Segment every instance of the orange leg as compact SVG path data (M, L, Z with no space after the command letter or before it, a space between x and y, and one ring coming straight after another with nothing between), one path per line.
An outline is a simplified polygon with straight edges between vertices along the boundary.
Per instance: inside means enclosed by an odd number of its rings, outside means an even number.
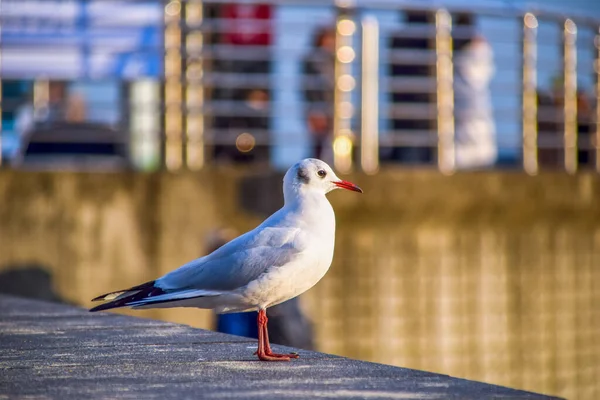
M292 358L297 358L299 357L296 353L287 354L283 354L273 353L271 349L269 341L267 325L268 320L265 310L259 310L257 321L258 327L258 349L256 353L255 353L261 361L288 361Z

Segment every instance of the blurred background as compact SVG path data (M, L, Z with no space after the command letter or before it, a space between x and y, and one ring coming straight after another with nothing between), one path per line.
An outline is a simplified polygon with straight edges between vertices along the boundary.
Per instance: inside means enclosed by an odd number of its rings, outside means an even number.
M361 359L436 372L577 399L600 399L600 146L600 3L592 0L527 2L519 1L282 0L229 2L216 0L3 0L0 9L0 291L89 307L91 297L152 279L215 248L251 228L282 205L281 181L284 170L303 157L319 157L366 190L364 196L330 194L338 220L336 252L331 270L321 283L297 300L271 310L274 341ZM217 317L205 310L172 309L122 312L240 334L254 335L254 315Z

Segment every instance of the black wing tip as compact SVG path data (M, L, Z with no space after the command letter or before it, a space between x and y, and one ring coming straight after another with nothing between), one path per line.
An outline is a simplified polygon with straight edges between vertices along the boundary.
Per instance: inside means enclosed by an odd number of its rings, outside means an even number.
M89 309L89 312L94 312L106 310L108 309L115 308L111 303L106 303Z
M152 288L154 288L155 280L153 280L124 290L120 290L106 293L96 297L91 300L92 301L99 301L104 300L107 296L118 293L125 293L131 291L141 291L146 290Z
M95 312L100 311L117 308L124 307L128 305L128 298L123 298L125 299L117 300L113 301L102 304L99 305L90 309L89 312Z
M90 309L89 312L95 312L100 311L128 306L130 302L149 296L159 294L164 294L163 290L154 286L155 282L154 280L137 286L135 286L125 290L111 292L104 294L92 299L92 301L99 301L104 300L107 296L118 293L124 294L128 292L134 292L129 295L119 299L112 299L112 301L99 305Z

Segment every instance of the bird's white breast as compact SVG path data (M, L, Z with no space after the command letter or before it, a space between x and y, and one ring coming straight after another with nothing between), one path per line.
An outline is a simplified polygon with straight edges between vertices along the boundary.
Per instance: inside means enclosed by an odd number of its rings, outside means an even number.
M333 258L335 237L335 217L332 207L323 195L324 202L317 207L305 209L296 214L292 214L292 220L288 222L300 227L301 231L297 236L296 240L305 241L305 250L300 253L290 262L282 266L270 268L265 273L242 289L243 295L249 303L255 304L259 307L267 307L278 304L297 296L311 288L323 277L330 267Z

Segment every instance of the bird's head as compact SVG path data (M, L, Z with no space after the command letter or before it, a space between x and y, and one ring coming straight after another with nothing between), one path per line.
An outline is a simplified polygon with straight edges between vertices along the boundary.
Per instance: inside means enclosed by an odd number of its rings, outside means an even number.
M326 163L318 159L307 158L297 163L288 170L284 178L284 194L286 198L294 193L315 192L325 194L335 189L340 188L362 193L362 189L350 182L338 178L330 166Z

